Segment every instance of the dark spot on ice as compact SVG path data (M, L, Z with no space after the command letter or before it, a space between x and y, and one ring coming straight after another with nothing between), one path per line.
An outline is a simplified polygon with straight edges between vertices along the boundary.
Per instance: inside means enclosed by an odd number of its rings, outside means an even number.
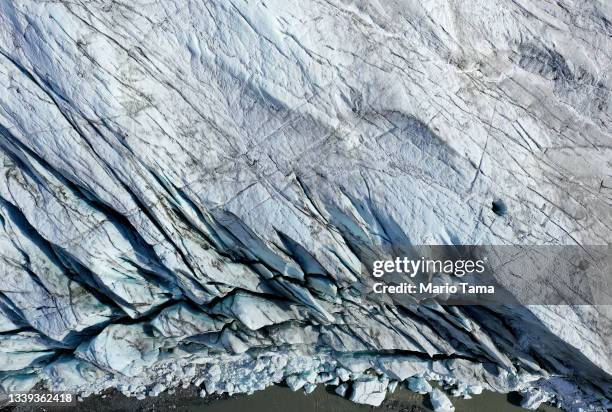
M494 213L499 216L504 216L507 212L507 208L505 204L501 199L497 199L492 202L492 208L491 208Z

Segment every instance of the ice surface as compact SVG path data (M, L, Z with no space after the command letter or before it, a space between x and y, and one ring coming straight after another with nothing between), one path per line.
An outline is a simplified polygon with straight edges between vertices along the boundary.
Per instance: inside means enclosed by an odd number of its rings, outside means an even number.
M362 2L265 1L44 2L25 0L0 4L0 391L28 390L36 384L86 395L111 388L140 397L196 383L206 393L250 393L280 382L310 392L316 384L339 385L338 393L360 403L380 404L393 381L423 393L436 381L454 396L475 396L483 390L522 393L529 408L546 399L570 411L601 411L611 407L610 307L548 306L443 307L365 295L372 281L362 267L387 251L422 244L507 244L606 245L612 241L611 105L612 7L608 2L565 0L553 3L518 1L445 3L412 1ZM445 397L433 389L431 400L450 410Z

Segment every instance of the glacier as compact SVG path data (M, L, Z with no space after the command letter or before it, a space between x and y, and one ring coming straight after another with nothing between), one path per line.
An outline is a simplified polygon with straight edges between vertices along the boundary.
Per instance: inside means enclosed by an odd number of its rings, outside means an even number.
M523 407L534 409L548 401L568 411L602 411L612 408L611 305L450 306L389 299L365 293L372 280L362 267L383 251L413 245L609 245L612 239L612 3L603 0L427 2L411 1L150 0L40 1L0 1L0 393L40 388L88 396L112 388L135 397L154 396L168 389L197 385L204 396L216 393L252 393L278 383L310 393L317 385L332 385L338 394L358 403L377 405L400 384L416 392L429 393L435 410L452 410L452 396L476 396L483 391L523 393ZM450 398L429 382L448 390Z

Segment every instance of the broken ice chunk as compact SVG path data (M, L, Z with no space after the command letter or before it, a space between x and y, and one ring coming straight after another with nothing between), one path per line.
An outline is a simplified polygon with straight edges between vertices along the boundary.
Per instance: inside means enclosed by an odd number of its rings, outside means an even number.
M422 394L430 393L432 391L432 387L424 378L420 377L411 377L408 381L408 387L411 391Z
M375 378L370 378L354 382L353 389L350 400L356 403L378 406L382 403L385 398L388 383L387 379L379 380Z
M451 402L445 394L440 390L436 388L431 392L430 397L430 401L435 412L454 412L455 409Z

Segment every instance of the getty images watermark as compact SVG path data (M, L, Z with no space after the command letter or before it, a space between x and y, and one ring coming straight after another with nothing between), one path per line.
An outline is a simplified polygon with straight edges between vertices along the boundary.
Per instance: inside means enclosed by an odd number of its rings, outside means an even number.
M584 305L612 305L612 247L608 245L585 246L581 245L527 245L479 246L403 246L403 255L396 250L392 253L381 253L386 259L373 259L363 267L366 283L364 293L387 296L392 299L408 303L426 303L433 299L441 304L463 305L514 304L556 305L561 304Z
M392 260L377 260L373 262L372 277L380 278L389 273L406 275L413 278L421 274L442 274L461 278L468 274L481 274L485 272L485 259L462 259L452 260L428 259L421 257L417 260L406 257L397 257ZM416 283L404 282L397 284L388 284L384 282L376 282L373 286L374 293L386 293L433 294L437 295L444 294L495 294L495 285L474 285L467 282L450 283L420 282Z

